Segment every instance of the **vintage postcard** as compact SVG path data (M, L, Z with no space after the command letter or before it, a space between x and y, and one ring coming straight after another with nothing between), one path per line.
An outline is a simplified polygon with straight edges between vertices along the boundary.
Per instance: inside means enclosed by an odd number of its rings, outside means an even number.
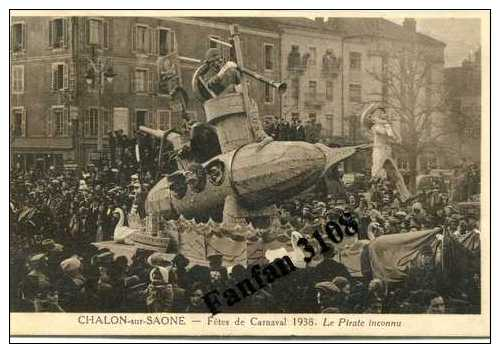
M31 11L15 10L10 15L10 321L12 336L170 336L489 337L490 325L490 11Z

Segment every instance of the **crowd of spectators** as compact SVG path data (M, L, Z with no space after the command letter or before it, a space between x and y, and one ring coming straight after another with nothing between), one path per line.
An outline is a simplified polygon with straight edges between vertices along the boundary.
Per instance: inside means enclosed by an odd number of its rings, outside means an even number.
M293 117L290 121L285 118L273 117L264 122L264 128L268 135L272 136L275 140L282 141L303 141L311 143L316 143L320 141L321 137L321 132L322 126L315 119L311 119L304 123L298 118Z
M124 176L115 168L97 168L91 165L78 175L53 169L44 174L33 172L11 175L10 268L16 272L11 275L11 301L13 311L116 312L208 312L201 296L214 289L224 290L226 285L233 285L248 276L250 269L240 265L232 267L231 272L221 265L222 257L216 255L209 257L210 266L192 266L187 257L137 249L130 262L125 256L117 256L107 249L99 249L91 243L111 239L116 220L113 210L118 207L128 211L147 190L152 181L147 177L140 184L137 175ZM299 269L285 278L258 291L226 312L267 312L420 313L473 313L479 311L479 269L468 271L454 288L444 287L434 273L432 256L413 267L407 282L396 285L385 284L382 280L354 277L338 259L338 252L333 250L323 256L323 261L314 267ZM335 220L345 212L350 212L359 224L358 239L372 240L383 235L417 231L439 227L449 230L458 240L480 229L478 216L466 215L437 190L429 190L406 203L401 201L398 194L388 181L372 181L369 192L350 193L343 201L329 196L323 199L314 198L298 199L280 205L280 229L285 233L296 230L307 236L330 220Z

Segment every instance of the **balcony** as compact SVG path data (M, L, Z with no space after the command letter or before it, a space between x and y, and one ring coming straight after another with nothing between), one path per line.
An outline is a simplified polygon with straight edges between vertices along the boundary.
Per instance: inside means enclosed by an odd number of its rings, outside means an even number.
M306 66L301 63L295 63L293 64L288 64L287 69L290 74L290 76L298 76L302 75L305 71L306 70Z
M325 63L325 62L322 64L321 73L324 78L335 78L339 75L340 71L340 64L337 60L337 62L331 63Z
M304 104L305 106L310 108L319 109L323 106L326 101L324 95L321 95L317 93L313 93L309 92L304 94Z

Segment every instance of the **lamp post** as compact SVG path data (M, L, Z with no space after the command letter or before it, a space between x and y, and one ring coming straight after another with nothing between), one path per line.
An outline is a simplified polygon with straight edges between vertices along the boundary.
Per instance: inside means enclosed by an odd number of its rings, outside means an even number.
M97 149L99 153L99 159L101 157L103 146L103 122L101 110L102 97L104 93L105 82L111 83L116 75L113 71L112 66L107 63L102 56L96 56L95 47L94 46L91 51L91 55L88 59L89 65L85 78L89 87L97 88L99 93L98 97L97 138Z
M71 120L72 134L74 153L74 160L78 167L80 166L80 154L79 133L79 118L78 113L77 111L73 111L72 107L70 106L69 112L70 120Z
M72 138L72 145L74 152L74 158L75 162L79 165L80 161L79 160L79 150L78 127L78 113L75 111L74 113L71 103L74 98L74 95L71 89L65 89L59 91L59 96L60 96L59 100L63 105L66 111L68 112L70 121Z

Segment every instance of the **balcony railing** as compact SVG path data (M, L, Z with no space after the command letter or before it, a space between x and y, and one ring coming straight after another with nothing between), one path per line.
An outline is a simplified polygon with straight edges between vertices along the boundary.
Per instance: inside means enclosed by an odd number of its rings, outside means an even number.
M306 67L304 64L300 63L295 63L293 64L288 64L287 69L290 73L303 74L306 68Z
M340 71L340 64L338 63L330 64L332 63L325 64L327 63L323 63L322 65L321 72L324 77L336 78L339 75Z
M304 94L304 103L306 106L315 107L320 107L326 102L325 97L324 95L317 93L310 92Z

